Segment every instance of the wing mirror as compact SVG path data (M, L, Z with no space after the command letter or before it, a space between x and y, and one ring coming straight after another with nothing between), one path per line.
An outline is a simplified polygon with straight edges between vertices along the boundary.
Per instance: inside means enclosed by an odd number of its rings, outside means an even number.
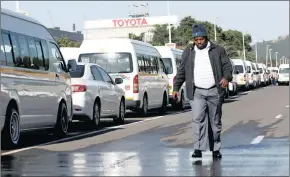
M69 72L75 71L77 67L77 63L75 59L72 59L68 60L68 62L67 67Z
M235 74L239 74L239 73L238 69L236 72L235 70Z
M122 84L123 83L123 79L121 78L115 78L115 83L118 84Z

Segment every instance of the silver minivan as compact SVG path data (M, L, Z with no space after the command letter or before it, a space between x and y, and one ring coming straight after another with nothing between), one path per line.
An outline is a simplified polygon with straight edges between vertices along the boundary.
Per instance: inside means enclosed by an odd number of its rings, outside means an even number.
M68 61L68 65L64 60L57 44L46 28L37 21L27 16L1 8L1 56L0 60L1 72L0 113L1 143L3 148L15 148L19 143L21 132L43 129L53 129L55 134L61 137L66 135L68 130L68 124L72 117L72 92L69 71L75 69L76 65L76 60Z

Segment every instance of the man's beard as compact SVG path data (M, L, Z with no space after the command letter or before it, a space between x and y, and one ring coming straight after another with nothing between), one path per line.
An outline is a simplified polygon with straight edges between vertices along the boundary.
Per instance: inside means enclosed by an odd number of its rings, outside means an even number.
M206 47L208 43L208 41L206 41L203 45L199 46L196 47L201 50L205 48L206 48Z

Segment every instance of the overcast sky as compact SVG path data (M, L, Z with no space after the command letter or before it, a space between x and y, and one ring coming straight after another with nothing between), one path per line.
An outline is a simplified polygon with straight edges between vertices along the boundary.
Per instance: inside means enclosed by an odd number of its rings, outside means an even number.
M240 1L232 2L226 1L212 2L208 1L204 2L198 1L170 1L170 11L171 15L177 15L181 19L186 16L191 16L199 20L205 20L213 22L214 16L220 16L216 23L224 29L233 29L248 32L253 36L253 39L258 41L275 39L279 36L289 34L289 1ZM48 27L57 26L64 30L72 31L72 24L75 23L77 30L82 30L84 20L108 19L117 18L123 18L128 16L130 10L128 6L133 4L133 2L127 1L20 1L20 9L29 12L30 16L36 19ZM167 15L167 1L135 1L135 4L148 3L150 16L162 16ZM16 9L16 1L1 1L1 8L6 8L12 10Z

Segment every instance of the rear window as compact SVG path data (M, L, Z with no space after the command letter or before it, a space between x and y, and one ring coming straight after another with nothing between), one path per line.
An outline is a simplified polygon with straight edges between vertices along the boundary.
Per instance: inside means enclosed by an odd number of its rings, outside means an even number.
M133 68L132 57L130 53L92 53L88 54L80 54L79 57L78 61L80 62L89 63L94 63L99 65L107 71L105 72L112 73L129 73L133 72Z
M70 72L71 79L72 78L79 78L83 77L85 69L85 65L77 65L76 70L72 72Z
M164 62L165 67L167 70L168 74L172 74L173 72L172 59L170 58L162 58L163 64Z
M244 69L243 66L239 65L235 65L235 71L238 71L240 73L244 73Z

